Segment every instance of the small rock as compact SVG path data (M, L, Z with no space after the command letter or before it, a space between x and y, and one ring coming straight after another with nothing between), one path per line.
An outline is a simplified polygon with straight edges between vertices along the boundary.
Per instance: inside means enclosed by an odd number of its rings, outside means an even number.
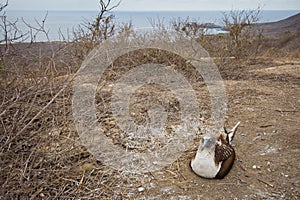
M253 112L254 112L254 109L249 107L250 108L247 108L248 111Z
M236 99L232 101L234 102L233 103L237 104L241 102L237 99Z
M268 172L272 172L272 171L269 167L267 170Z
M211 126L214 125L212 121L210 120L208 120L206 121L207 125Z
M289 175L282 173L281 174L281 175L287 178Z
M138 192L142 192L146 189L143 187L139 187L138 190Z
M115 126L116 124L116 122L114 121L110 121L109 124L111 126Z
M255 169L260 170L261 168L261 167L257 165L253 165L252 168Z

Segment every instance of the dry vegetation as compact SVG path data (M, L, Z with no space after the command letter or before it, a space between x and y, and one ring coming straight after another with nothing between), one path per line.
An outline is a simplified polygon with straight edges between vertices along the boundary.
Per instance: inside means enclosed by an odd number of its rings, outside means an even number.
M76 131L71 109L72 89L72 80L86 53L111 35L118 34L111 19L112 15L106 15L108 10L112 9L110 2L106 3L100 0L102 9L96 21L86 25L90 28L86 33L82 27L76 32L74 42L18 43L12 42L24 36L16 34L1 40L0 75L0 186L0 199L180 199L299 199L299 166L297 159L299 155L299 83L300 52L299 47L299 31L295 33L284 33L278 38L268 38L261 35L245 35L239 30L239 37L224 34L198 37L199 41L215 60L225 81L229 100L228 124L232 124L239 119L243 124L235 142L238 156L234 169L224 180L203 180L189 171L188 163L197 148L197 140L177 161L158 172L139 175L126 176L104 164L89 153L82 144ZM124 66L130 67L153 61L173 66L190 80L200 98L201 110L209 110L209 98L202 98L208 95L200 75L194 77L194 70L177 57L161 51L151 50L126 55L115 62L106 72L101 80L108 86L124 73ZM166 107L171 112L170 119L176 121L178 110L176 102L170 92L156 86L144 86L133 98L157 102ZM118 134L118 127L114 122L108 104L112 91L97 93L98 111L106 114L99 121L106 133L111 130L109 137L117 141L117 146L122 141ZM140 124L147 118L144 102L132 105L132 109L138 114L135 120ZM170 97L154 99L151 95L162 93ZM124 26L122 30L130 30L130 26ZM210 117L204 114L204 123ZM267 156L262 157L259 151ZM254 169L253 164L260 168Z

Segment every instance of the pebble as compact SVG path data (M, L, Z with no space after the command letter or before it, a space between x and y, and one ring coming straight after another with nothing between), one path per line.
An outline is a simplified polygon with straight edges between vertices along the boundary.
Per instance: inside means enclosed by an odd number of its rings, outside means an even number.
M138 192L142 192L146 189L143 187L139 187L138 190Z
M153 162L154 165L158 165L159 163L156 161Z
M109 124L111 126L115 126L116 124L116 122L114 121L110 121Z
M237 104L241 102L237 99L235 99L234 98L233 103Z
M246 109L251 112L254 112L254 109L249 107Z
M252 168L255 169L260 169L262 167L255 165L253 165Z

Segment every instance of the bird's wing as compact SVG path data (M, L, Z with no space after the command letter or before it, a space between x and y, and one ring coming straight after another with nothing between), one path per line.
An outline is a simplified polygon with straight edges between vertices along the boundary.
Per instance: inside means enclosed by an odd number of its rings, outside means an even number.
M226 160L234 153L234 149L229 145L225 144L218 144L217 142L215 150L215 159L216 163L218 163L222 161Z

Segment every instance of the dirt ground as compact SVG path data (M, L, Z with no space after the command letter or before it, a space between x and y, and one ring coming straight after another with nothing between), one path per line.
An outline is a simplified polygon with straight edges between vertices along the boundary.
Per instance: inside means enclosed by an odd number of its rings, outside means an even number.
M197 177L189 168L189 161L195 153L197 142L195 144L195 148L181 156L170 168L154 173L149 177L145 175L149 180L140 185L147 189L132 197L139 199L299 199L299 181L300 173L298 159L300 155L299 126L300 116L299 112L300 100L300 64L299 60L287 60L281 59L271 60L262 60L256 64L244 64L240 66L233 66L221 72L225 80L226 90L229 101L228 105L229 109L226 118L228 127L233 126L237 121L241 121L241 125L233 142L237 153L237 158L231 172L222 180L209 180Z
M1 166L1 188L0 199L146 199L262 199L300 199L300 171L298 161L300 157L299 123L300 119L300 59L284 57L263 57L245 61L236 61L219 69L225 84L228 101L228 109L226 117L226 127L230 128L240 120L241 124L233 141L237 156L234 166L228 175L223 180L209 180L198 177L189 169L189 163L197 149L199 137L195 139L191 147L180 156L175 162L159 171L137 175L125 175L107 166L90 154L81 142L76 130L71 108L72 87L68 88L52 102L50 106L39 116L22 132L17 133L16 138L12 139L19 128L14 126L13 136L9 135L9 125L2 127ZM122 144L122 139L118 135L119 130L108 111L109 105L106 101L111 96L111 88L103 87L107 92L100 91L103 96L97 96L105 103L98 102L98 111L106 113L100 121L102 128L106 129L107 136L117 140L116 145ZM192 83L201 99L199 101L201 109L209 111L209 99L204 83L196 78ZM39 106L45 106L55 94L55 90L46 90L42 88L39 93L34 93L33 97L37 99L35 103L37 112L41 110ZM15 110L10 107L7 112L13 114L0 116L3 123L9 124L17 116ZM136 116L137 122L143 123L144 116L141 109L146 107L144 101L132 108L137 113L142 113ZM171 100L175 106L177 101L172 97L155 100L163 105L167 105ZM58 76L61 78L51 79L51 84L64 82L70 76ZM155 86L151 95L157 95L169 92ZM107 72L107 76L112 77L105 83L108 87L110 82L117 79L114 73ZM141 100L147 88L142 88L134 98ZM178 116L176 112L171 118L176 122ZM30 100L21 105L22 110L26 104L32 104ZM30 90L25 90L27 95L31 95ZM30 115L23 118L30 119ZM29 83L32 79L26 79ZM204 118L204 123L208 123Z
M256 58L255 62L249 61L235 62L219 70L224 80L228 101L228 111L226 117L226 126L230 128L239 120L241 125L233 142L237 155L234 166L229 174L222 180L209 180L197 177L189 168L189 163L196 152L199 140L196 138L190 149L183 153L177 161L159 171L140 175L125 176L121 175L116 184L110 186L113 193L108 193L107 199L299 199L300 173L298 159L300 155L299 125L300 117L299 109L300 103L300 60L285 58ZM202 110L209 110L209 101L208 94L201 80L195 79L193 83L200 98L199 102ZM135 113L144 113L140 110L148 106L144 102L132 108ZM111 133L118 134L118 129L114 123L106 126ZM161 94L151 91L155 89L145 88L146 94L151 95L155 94L159 96ZM159 102L164 105L175 99L171 96ZM136 117L137 121L143 121L144 114ZM141 96L137 95L136 99L143 99L144 92L140 91ZM100 112L106 107L99 106ZM165 93L167 91L159 91Z
M300 92L299 88L300 80L300 60L283 58L274 60L263 58L257 58L254 65L251 61L233 64L220 70L225 83L228 100L228 111L226 117L226 126L230 128L240 121L241 125L233 142L237 153L237 157L233 169L223 180L209 180L197 177L189 168L189 162L195 154L198 144L199 138L195 140L190 149L183 153L177 161L159 171L140 175L133 175L128 184L120 184L116 188L125 187L127 192L123 194L119 198L138 199L299 199L299 182L300 172L298 163L299 153L299 120ZM153 96L160 96L168 92L150 87L140 91L136 98L141 103L132 107L134 113L141 113L141 116L135 116L137 122L143 120L145 112L149 107L145 95ZM103 127L112 127L106 129L119 143L126 143L126 139L117 136L120 132L108 113ZM203 85L195 83L197 94L202 97L199 101L201 109L209 110L209 101L208 94ZM169 102L174 100L173 96L164 97L159 102L164 106ZM104 86L102 99L109 96L108 88ZM100 112L109 107L101 104L97 106ZM118 199L118 190L116 189L114 198ZM111 78L107 75L109 81L118 77ZM152 103L156 100L149 98Z

